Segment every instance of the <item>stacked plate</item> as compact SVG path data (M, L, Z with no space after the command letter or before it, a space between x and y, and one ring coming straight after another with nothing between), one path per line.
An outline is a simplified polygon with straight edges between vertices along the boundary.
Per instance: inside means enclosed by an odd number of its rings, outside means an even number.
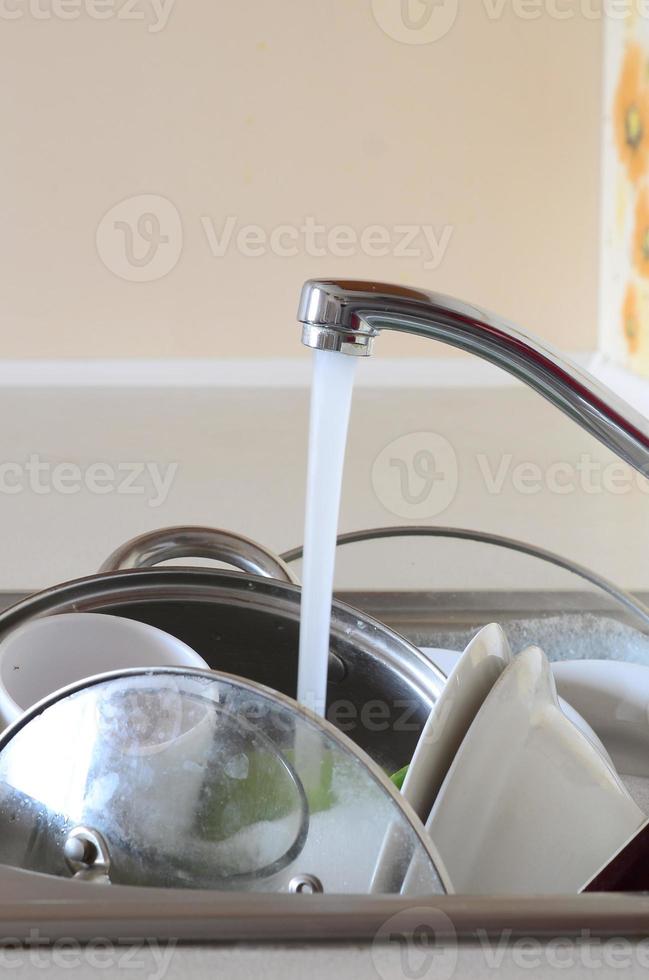
M578 893L646 823L646 814L629 792L630 787L638 797L649 772L647 702L649 667L612 662L572 662L551 665L540 648L530 647L513 658L502 628L492 624L481 631L457 660L451 653L428 652L441 669L450 670L445 688L430 717L403 782L402 791L426 825L455 892L470 894ZM615 767L632 776L627 787ZM570 701L559 698L558 688Z

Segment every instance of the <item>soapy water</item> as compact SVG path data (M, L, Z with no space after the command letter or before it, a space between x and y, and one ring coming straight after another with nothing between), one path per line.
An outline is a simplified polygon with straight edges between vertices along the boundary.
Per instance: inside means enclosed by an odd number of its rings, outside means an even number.
M331 614L337 531L345 451L357 358L339 353L314 350L309 442L299 654L298 701L321 716L325 715Z
M540 646L551 662L578 660L616 660L649 666L649 637L638 630L612 617L587 613L579 614L568 613L535 618L514 620L501 623L514 652L518 652L531 645ZM462 651L481 626L468 629L427 631L409 638L420 647L432 647Z

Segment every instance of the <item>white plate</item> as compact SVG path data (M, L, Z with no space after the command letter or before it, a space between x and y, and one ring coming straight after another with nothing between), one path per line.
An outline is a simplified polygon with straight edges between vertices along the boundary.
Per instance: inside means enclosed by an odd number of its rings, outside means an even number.
M575 894L646 820L615 772L598 751L561 711L550 666L542 651L532 647L517 656L500 677L485 700L459 750L438 795L427 826L457 893L478 894Z
M613 763L613 759L607 748L585 716L586 712L577 710L571 702L560 696L559 703L564 713L590 740L598 749L608 762ZM456 651L434 648L422 648L422 651L448 679L457 665L462 655ZM643 774L649 775L649 751L646 758ZM647 728L647 747L649 750L649 722ZM580 705L584 705L584 697L578 699ZM621 772L628 772L624 768L618 767ZM646 683L649 685L649 675ZM593 712L588 711L589 716ZM561 693L561 688L558 684Z
M50 694L81 679L105 672L133 667L184 666L195 668L208 668L206 662L192 649L174 636L147 624L116 616L88 613L69 613L35 619L9 634L0 645L0 727L9 725L31 706Z
M451 672L425 726L410 764L401 792L422 820L426 821L439 790L466 733L487 695L513 657L503 630L495 623L483 628L471 641Z
M558 690L586 720L606 746L618 770L626 775L649 777L649 667L637 664L615 661L581 661L553 662L552 669Z

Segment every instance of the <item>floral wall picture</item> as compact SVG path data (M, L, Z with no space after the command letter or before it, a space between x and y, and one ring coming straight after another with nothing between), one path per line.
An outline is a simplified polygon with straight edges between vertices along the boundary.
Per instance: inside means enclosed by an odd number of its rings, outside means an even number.
M603 163L602 264L600 281L601 345L603 353L615 362L645 376L649 376L649 24L638 16L621 21L607 18L605 53L605 113Z

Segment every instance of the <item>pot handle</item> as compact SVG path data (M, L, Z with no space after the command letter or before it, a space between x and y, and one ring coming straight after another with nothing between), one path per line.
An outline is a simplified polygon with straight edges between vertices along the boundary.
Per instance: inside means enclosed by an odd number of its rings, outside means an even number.
M299 585L299 580L283 560L268 549L246 537L220 529L205 527L184 526L160 529L142 535L127 542L112 553L100 568L100 573L108 573L123 570L131 570L153 566L172 559L192 557L222 561L246 572L264 577L273 578Z

